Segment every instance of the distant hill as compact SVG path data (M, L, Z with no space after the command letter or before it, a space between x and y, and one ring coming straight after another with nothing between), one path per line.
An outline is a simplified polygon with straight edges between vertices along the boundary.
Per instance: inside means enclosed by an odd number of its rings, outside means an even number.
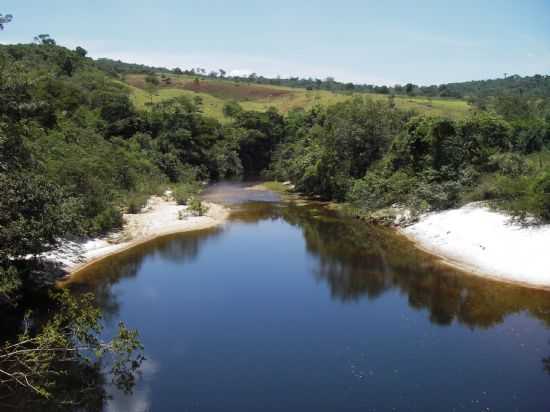
M446 87L454 93L467 97L484 97L495 96L503 94L519 96L534 97L550 97L550 76L546 75L523 76L513 75L505 78L488 80L474 81L447 84Z
M224 106L230 102L236 102L245 110L258 111L263 112L274 106L280 113L284 114L294 109L309 109L316 105L327 106L348 100L356 96L367 96L375 100L382 100L391 101L399 108L433 116L442 116L457 119L465 117L470 110L470 106L466 101L459 99L434 98L419 96L393 96L366 92L344 91L310 90L303 88L254 83L246 79L200 77L183 74L174 74L156 73L159 80L158 88L151 94L146 84L146 74L126 74L119 79L130 87L132 101L139 108L146 108L150 102L157 102L180 96L187 96L193 99L200 99L203 112L209 116L223 122L231 120L224 115Z
M164 67L155 67L134 63L129 63L123 62L119 60L115 60L106 58L100 58L95 60L97 67L106 72L112 75L132 73L148 73L152 72L163 73L169 73L172 71Z
M403 85L381 85L359 84L340 82L330 77L323 79L291 77L287 78L270 78L254 74L247 76L227 76L225 71L207 73L204 69L198 68L183 70L179 68L171 69L124 62L104 58L96 60L98 67L111 74L145 74L153 72L162 73L183 74L199 78L220 79L274 86L279 86L311 90L323 90L337 92L356 92L373 93L382 95L419 96L430 98L438 97L445 98L470 98L496 96L501 94L534 97L550 97L550 76L546 75L522 76L512 75L505 78L451 83L427 86L420 86L410 83Z

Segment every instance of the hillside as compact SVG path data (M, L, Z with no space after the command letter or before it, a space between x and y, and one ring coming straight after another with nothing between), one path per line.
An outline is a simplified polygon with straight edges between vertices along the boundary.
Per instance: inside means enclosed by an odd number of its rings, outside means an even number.
M513 75L505 78L463 82L457 83L450 83L445 86L454 93L466 97L484 97L495 96L504 94L507 95L546 98L550 98L550 76L546 75L523 76Z
M204 113L221 121L227 120L223 113L223 106L230 101L237 101L245 110L264 111L271 107L275 107L279 112L284 114L293 109L301 108L307 110L318 104L325 106L348 100L357 95L370 97L374 100L382 100L387 101L391 97L381 94L360 92L335 92L324 90L309 90L301 88L258 84L252 82L227 79L214 79L184 75L157 73L160 77L160 83L158 89L153 94L152 99L153 103L179 96L198 97L202 99ZM397 108L404 110L411 110L431 116L442 116L457 119L465 117L470 110L469 104L463 100L452 99L400 96L392 97ZM138 108L145 108L147 103L151 101L151 96L146 89L145 74L129 74L124 77L124 82L130 86L132 100Z
M458 99L474 100L494 96L521 96L543 98L550 98L550 76L542 74L530 76L506 75L502 78L449 83L420 86L410 83L403 85L377 85L340 82L330 77L324 79L291 77L287 78L269 78L253 73L248 76L238 76L226 77L225 71L207 73L205 69L197 68L182 71L178 68L171 70L164 67L155 67L102 58L95 61L97 66L111 75L120 76L131 74L147 74L153 72L166 75L175 74L182 74L189 75L188 80L196 78L212 80L220 77L231 82L280 87L303 91L324 91L347 94L356 93L366 94L376 98L385 97L391 95L398 96L398 104L405 109L411 108L443 115L455 114L464 110L460 103L456 103ZM440 104L440 101L434 103L430 99L449 99Z

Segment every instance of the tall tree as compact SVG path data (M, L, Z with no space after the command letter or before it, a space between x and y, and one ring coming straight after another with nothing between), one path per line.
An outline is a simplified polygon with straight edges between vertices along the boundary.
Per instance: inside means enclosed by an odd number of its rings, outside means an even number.
M86 57L87 53L87 51L83 48L79 46L77 46L75 50L76 53L81 57Z

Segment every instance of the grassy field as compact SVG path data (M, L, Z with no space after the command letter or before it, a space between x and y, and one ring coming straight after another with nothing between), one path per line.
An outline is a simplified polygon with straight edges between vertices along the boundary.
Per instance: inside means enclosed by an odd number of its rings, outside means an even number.
M222 114L225 103L231 100L237 101L246 110L266 111L269 107L275 107L280 113L287 113L290 109L301 108L308 109L317 104L328 105L344 101L351 98L353 94L334 93L327 91L313 91L302 89L274 86L242 83L226 80L196 80L189 76L170 75L162 78L159 90L153 97L153 103L180 96L201 97L203 104L203 113L224 122L229 120ZM470 110L470 106L465 101L453 99L431 99L420 97L396 96L394 101L397 107L406 110L413 110L426 114L436 116L443 116L457 119L465 117ZM147 108L146 103L152 101L149 93L145 91L145 75L128 75L125 80L126 84L130 86L133 103L139 108ZM388 100L387 96L377 94L361 93L356 95L367 96L375 100Z

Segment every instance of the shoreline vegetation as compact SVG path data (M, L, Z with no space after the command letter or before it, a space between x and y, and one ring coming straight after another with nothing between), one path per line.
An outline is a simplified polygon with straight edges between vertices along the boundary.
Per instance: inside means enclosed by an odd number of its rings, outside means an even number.
M61 283L69 279L78 272L110 256L125 251L141 244L146 243L163 236L206 229L223 224L229 215L229 210L223 206L215 203L203 202L207 210L205 214L199 216L195 215L189 210L189 206L178 204L169 193L162 196L151 196L144 207L139 213L123 215L124 224L121 230L113 232L103 236L77 241L64 241L59 248L44 255L49 260L62 264L67 272Z

